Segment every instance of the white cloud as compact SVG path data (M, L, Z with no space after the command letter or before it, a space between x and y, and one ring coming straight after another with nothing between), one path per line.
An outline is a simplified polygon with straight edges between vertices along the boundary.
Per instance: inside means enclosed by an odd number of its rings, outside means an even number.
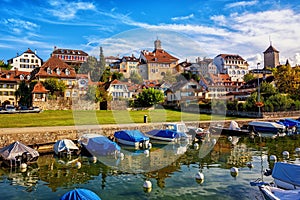
M225 16L223 15L216 15L212 16L209 18L221 26L225 26L227 22Z
M16 34L20 34L24 32L25 31L37 31L35 30L39 29L39 25L36 24L28 21L18 19L10 18L9 19L5 19L0 23L2 24L12 31L12 32Z
M189 14L191 15L185 16L175 17L171 18L171 20L176 21L182 20L186 20L189 19L194 18L194 14Z
M49 3L52 8L48 9L48 11L58 18L63 20L67 20L75 18L77 13L82 10L95 10L96 6L92 3L86 2L79 2L81 1L75 2L70 2L62 0L50 0Z
M243 1L232 3L226 5L225 8L229 8L240 7L248 6L252 6L258 3L258 1L256 0L252 0L254 1Z

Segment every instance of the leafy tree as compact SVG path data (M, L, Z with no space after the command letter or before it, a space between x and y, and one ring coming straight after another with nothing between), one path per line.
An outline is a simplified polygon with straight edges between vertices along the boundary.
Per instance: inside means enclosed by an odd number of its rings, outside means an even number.
M43 84L47 90L49 90L51 95L53 95L55 93L60 93L60 94L64 92L66 88L66 86L63 81L57 79L51 78L50 79L46 79L43 83Z
M88 89L86 96L87 100L94 101L95 103L100 102L109 101L111 100L111 96L109 96L108 92L102 87L97 87L99 86L91 85L93 86L89 86Z
M280 94L276 94L271 96L264 102L268 105L272 104L274 111L285 111L291 108L291 106L294 101L286 95Z
M104 82L108 82L110 80L111 74L110 69L108 66L103 72L101 75L100 80L100 81Z
M276 88L270 83L268 83L264 81L260 84L260 92L261 94L265 99L269 97L278 93L277 88Z
M243 76L245 77L243 78L245 82L247 82L251 80L256 79L256 77L251 73L249 73Z
M171 73L172 72L168 70L165 74L164 78L162 79L165 81L169 83L175 83L176 81L176 77Z
M162 103L164 100L164 94L159 90L152 88L147 88L149 89L145 89L138 95L137 100L140 106L145 107L149 107L154 105L158 103Z
M0 68L8 70L9 70L13 67L9 64L4 64L6 63L2 60L0 60Z
M84 74L89 74L91 79L91 80L96 82L100 80L100 71L101 70L97 69L98 65L97 59L95 57L91 56L90 55L87 59L87 61L82 64L79 70L79 73Z
M25 81L21 81L18 88L15 93L16 99L18 99L18 103L21 105L28 106L28 108L31 104L32 99L31 92L32 91L29 86Z
M294 91L299 91L300 87L300 68L297 66L293 68L287 63L286 65L282 65L276 68L273 72L275 80L276 87L277 87L279 92L282 93L289 94L294 98L299 99L299 94L296 92Z
M129 77L133 83L139 84L143 83L143 80L140 74L134 71L130 74L130 77Z
M122 80L124 77L125 76L121 73L117 72L113 72L111 76L112 76L112 80L118 79L116 80Z

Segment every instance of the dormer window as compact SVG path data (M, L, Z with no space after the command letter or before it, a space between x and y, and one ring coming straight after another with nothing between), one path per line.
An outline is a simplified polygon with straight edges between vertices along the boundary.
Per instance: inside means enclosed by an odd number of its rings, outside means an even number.
M47 68L47 73L50 74L52 74L52 71L50 67Z
M57 67L56 72L59 76L61 73L60 69L58 68Z
M24 80L24 75L21 74L20 76L20 80Z
M70 75L70 73L69 69L66 69L65 72L66 75Z

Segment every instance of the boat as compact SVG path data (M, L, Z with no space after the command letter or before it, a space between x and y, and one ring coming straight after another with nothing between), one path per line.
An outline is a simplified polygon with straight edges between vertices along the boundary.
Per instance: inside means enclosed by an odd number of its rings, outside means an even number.
M114 132L114 136L117 142L124 145L133 146L137 149L140 148L149 148L149 141L150 141L149 137L145 136L141 131L137 130L123 130L119 131Z
M163 128L161 129L167 130L171 130L177 132L184 133L187 138L194 139L196 135L195 128L193 127L189 127L189 128L184 124L186 123L180 122L174 122L172 123L165 123L163 124Z
M220 126L213 126L209 128L209 132L212 134L224 135L229 136L241 136L250 135L251 133L251 131L247 128L240 128L237 122L235 121L231 121L230 126L227 128Z
M272 186L266 185L261 185L263 186L259 186L259 188L261 192L266 200L300 200L300 189L292 190L287 190Z
M278 187L285 189L290 189L288 190L295 189L300 189L300 166L299 164L295 164L282 162L276 162L272 170L272 176L274 180L275 185Z
M101 200L101 199L97 194L92 191L87 189L83 189L79 188L79 189L76 188L66 193L62 196L61 196L60 200Z
M84 134L80 137L78 141L81 146L88 151L88 153L92 155L93 156L102 156L117 155L119 152L120 154L121 147L116 143L112 141L106 137L102 135L94 134L90 133L92 134Z
M269 133L273 134L284 133L286 128L285 127L284 125L279 124L275 122L259 121L253 121L248 123L249 129L250 131L254 131L256 133Z
M181 132L177 132L172 130L157 129L155 129L145 133L145 135L149 137L151 139L157 140L171 142L175 142L184 139L188 139L188 137L185 133Z
M285 126L285 127L290 129L297 126L300 126L300 121L294 119L288 118L284 118L286 119L281 119L277 121L276 122Z
M18 166L22 164L23 163L29 164L37 161L39 154L36 150L18 141L16 141L7 146L3 147L4 148L0 149L0 156L3 160L3 163L7 165L8 166Z
M79 148L72 140L68 139L57 140L53 147L54 151L54 152L57 156L62 157L72 155L78 155L80 151Z

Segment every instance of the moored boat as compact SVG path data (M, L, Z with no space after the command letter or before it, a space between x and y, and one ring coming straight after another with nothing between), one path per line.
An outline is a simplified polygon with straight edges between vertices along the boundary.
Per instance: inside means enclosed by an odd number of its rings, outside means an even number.
M266 200L299 200L300 198L300 189L292 190L287 190L272 186L266 185L261 185L263 186L259 186L259 188L263 195Z
M141 131L137 130L122 130L114 133L114 136L117 142L124 145L133 146L137 149L140 148L148 148L149 146L149 141L150 141L149 137L145 136Z
M0 156L3 160L3 164L4 163L8 166L18 166L22 164L23 163L30 164L28 163L36 162L39 156L39 152L34 149L18 141L16 141L7 146L6 146L1 149L0 150Z
M285 189L300 189L300 166L299 164L295 164L282 162L276 162L273 169L272 170L272 176L274 180L274 183L279 187Z
M169 142L173 142L178 141L184 139L188 139L188 137L185 133L181 132L172 131L172 130L155 129L145 133L146 137L147 136L151 139L165 141Z
M85 134L81 136L78 141L80 145L84 148L93 156L102 156L117 155L119 152L120 154L121 147L116 143L112 141L106 137L102 135L94 134Z
M285 130L286 129L284 125L279 124L275 122L259 121L253 121L248 123L250 132L251 131L254 131L256 133L269 133L274 134L283 133Z
M237 122L235 121L231 121L230 126L227 128L220 126L213 126L209 128L209 132L212 134L231 136L241 136L250 135L251 133L252 132L248 129L244 128L240 128Z
M78 146L76 146L76 145L72 140L68 139L57 140L53 147L54 151L56 155L61 157L71 155L78 155L80 151Z

